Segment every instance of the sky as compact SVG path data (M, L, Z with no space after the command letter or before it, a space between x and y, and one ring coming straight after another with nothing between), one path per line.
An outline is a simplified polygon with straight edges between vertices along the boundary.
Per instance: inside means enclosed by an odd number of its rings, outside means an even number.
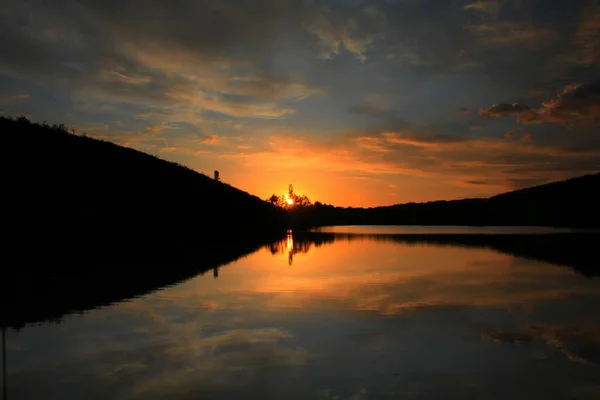
M218 169L223 181L262 198L285 193L289 184L312 200L343 206L371 206L470 197L484 197L515 189L600 171L600 5L599 1L529 0L218 0L210 1L106 0L5 0L0 12L0 116L26 116L35 122L63 123L80 133L144 151L208 174Z

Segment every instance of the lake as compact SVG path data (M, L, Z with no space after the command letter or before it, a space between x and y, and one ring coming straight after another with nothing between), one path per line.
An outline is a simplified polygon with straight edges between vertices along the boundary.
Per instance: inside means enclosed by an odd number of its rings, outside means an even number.
M288 237L208 273L140 297L76 315L65 316L59 323L43 323L6 331L7 399L330 399L349 400L388 399L600 399L600 281L589 268L600 265L582 250L557 252L557 244L570 239L547 232L530 240L522 228L513 230L524 238L504 234L477 236L446 235L410 236L410 232L371 227L360 230L355 227Z

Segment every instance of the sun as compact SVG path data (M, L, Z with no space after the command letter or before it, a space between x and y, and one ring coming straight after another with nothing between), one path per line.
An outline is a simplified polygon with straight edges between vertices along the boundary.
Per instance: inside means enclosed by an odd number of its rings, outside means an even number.
M294 200L292 198L288 198L287 197L286 202L289 206L292 206L294 204Z

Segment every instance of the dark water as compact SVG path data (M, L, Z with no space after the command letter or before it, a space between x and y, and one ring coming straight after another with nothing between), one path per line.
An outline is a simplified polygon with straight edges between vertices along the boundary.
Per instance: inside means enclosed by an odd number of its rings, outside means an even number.
M459 245L452 241L415 241L365 235L333 237L301 239L289 237L208 274L130 301L64 318L60 324L45 324L6 331L8 399L296 399L600 399L600 280L577 272L565 265L515 256L491 246Z

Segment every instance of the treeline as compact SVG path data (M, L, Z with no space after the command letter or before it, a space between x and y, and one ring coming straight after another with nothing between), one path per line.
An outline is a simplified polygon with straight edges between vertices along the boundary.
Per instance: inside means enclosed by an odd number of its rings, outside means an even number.
M289 213L290 223L298 228L334 225L458 225L481 226L543 226L589 228L600 228L600 173L575 178L502 194L485 199L468 199L449 201L438 201L423 203L413 203L371 208L342 208L316 202L311 206L291 209Z

